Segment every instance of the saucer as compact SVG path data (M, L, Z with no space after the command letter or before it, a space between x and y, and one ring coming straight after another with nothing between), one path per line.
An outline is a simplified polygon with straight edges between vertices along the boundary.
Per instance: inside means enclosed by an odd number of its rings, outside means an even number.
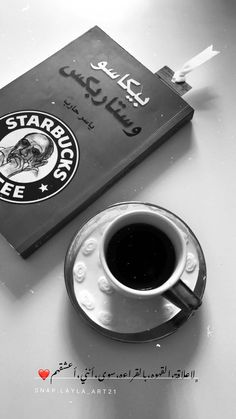
M201 247L195 235L181 219L171 212L154 204L137 202L124 202L110 206L92 218L81 228L72 241L67 252L65 263L65 281L68 294L73 305L79 314L93 327L105 336L118 340L128 342L144 342L162 338L174 332L192 315L193 311L185 312L177 307L162 296L157 296L143 299L126 296L113 288L100 262L99 253L100 242L109 223L124 213L129 213L138 209L143 209L161 214L170 219L182 231L187 247L187 256L185 269L180 279L202 300L206 282L206 263Z

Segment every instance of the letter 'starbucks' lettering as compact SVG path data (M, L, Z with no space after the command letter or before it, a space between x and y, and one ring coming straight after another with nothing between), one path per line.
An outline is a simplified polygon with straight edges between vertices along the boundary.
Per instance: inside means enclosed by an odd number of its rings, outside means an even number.
M51 197L63 190L72 179L77 169L79 160L79 148L74 134L66 124L54 116L40 111L20 111L0 117L0 199L14 203L32 203L42 201Z

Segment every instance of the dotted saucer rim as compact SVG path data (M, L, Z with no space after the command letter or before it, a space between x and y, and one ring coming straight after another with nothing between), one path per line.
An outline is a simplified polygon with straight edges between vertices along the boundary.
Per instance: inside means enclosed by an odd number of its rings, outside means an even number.
M123 333L112 330L109 330L101 326L90 318L79 304L75 296L73 280L73 268L78 249L78 238L82 229L85 227L88 222L98 215L106 210L120 205L131 204L140 204L154 207L165 213L171 217L172 221L176 220L185 227L195 246L199 261L199 272L194 291L201 300L205 290L207 272L205 258L200 243L191 229L180 217L165 208L149 202L133 201L125 201L123 202L116 203L100 211L84 223L71 240L65 257L64 268L64 273L66 289L71 302L75 309L86 322L88 324L94 329L104 336L120 341L130 343L137 343L148 342L154 340L161 339L173 333L192 316L194 311L186 312L180 310L174 317L151 329L132 333Z

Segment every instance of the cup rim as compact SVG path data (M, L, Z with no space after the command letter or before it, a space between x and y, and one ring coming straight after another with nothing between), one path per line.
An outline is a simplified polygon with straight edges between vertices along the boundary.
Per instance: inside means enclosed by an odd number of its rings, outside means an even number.
M185 241L181 231L174 223L174 222L164 215L155 213L145 209L134 209L117 217L109 223L104 232L100 245L99 257L104 270L107 276L115 287L117 289L124 293L134 297L148 297L160 295L174 286L181 276L185 267L187 251ZM129 287L120 282L111 272L107 264L105 256L105 247L111 236L113 230L113 234L122 227L121 224L124 219L125 221L123 226L136 223L135 221L128 223L128 219L133 217L134 215L138 216L145 215L143 222L154 226L156 225L147 221L147 217L151 217L157 221L157 219L168 226L168 230L173 233L172 237L165 231L164 231L158 226L168 237L172 242L175 249L179 254L178 260L175 267L174 271L164 284L150 290L138 290ZM177 250L176 242L179 241L179 246ZM175 235L175 242L172 240ZM117 226L117 229L113 228Z

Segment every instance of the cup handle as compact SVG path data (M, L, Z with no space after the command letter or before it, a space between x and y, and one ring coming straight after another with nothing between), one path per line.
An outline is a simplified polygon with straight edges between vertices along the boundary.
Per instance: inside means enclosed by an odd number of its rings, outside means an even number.
M181 309L185 311L188 311L195 310L200 306L202 302L200 298L180 279L179 280L175 285L165 292L163 294L164 297Z

